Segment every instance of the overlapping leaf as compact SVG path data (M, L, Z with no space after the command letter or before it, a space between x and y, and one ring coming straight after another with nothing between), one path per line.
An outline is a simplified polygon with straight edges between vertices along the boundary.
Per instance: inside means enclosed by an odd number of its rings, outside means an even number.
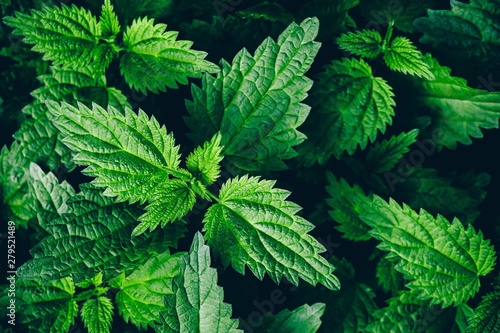
M313 228L312 224L296 214L302 208L291 201L285 201L291 192L276 188L273 181L261 180L257 177L242 176L232 179L223 184L219 194L219 202L209 208L204 219L207 241L216 255L220 256L225 266L231 263L235 270L243 274L246 266L261 280L266 273L278 284L283 276L296 285L300 278L313 285L320 283L333 290L338 289L339 285L338 279L332 274L334 267L318 254L326 250L316 239L307 233Z
M220 146L221 138L220 133L217 133L210 141L205 143L202 147L197 147L186 159L186 168L201 181L205 185L211 185L216 181L220 173L220 163L223 157L222 154L222 147Z
M392 124L393 108L395 104L391 87L381 78L373 76L370 66L362 60L347 59L340 61L334 61L319 75L310 97L310 103L313 109L304 126L304 131L309 139L302 145L299 151L302 155L302 162L306 165L310 165L315 162L324 163L333 155L338 158L346 151L351 156L359 145L361 149L365 148L369 140L373 142L379 131L384 134L387 124Z
M144 93L148 90L154 92L163 91L167 88L177 88L179 84L188 84L188 77L201 77L202 72L214 73L220 71L216 65L204 59L207 53L191 49L192 41L176 40L178 32L166 31L166 24L155 24L153 19L142 18L134 20L125 32L123 40L125 52L120 59L120 70L128 84L135 89Z
M381 241L380 248L391 253L392 257L398 260L396 267L410 282L407 286L423 299L428 299L433 304L441 303L445 306L465 302L475 295L480 285L479 276L485 275L492 270L495 262L495 251L488 241L484 239L482 233L476 233L472 225L465 229L461 222L456 219L451 223L439 214L436 219L430 214L422 209L419 214L406 205L401 206L391 199L388 203L376 195L371 203L363 207L364 211L360 218L372 228L371 235Z
M156 326L156 331L163 333L235 333L242 332L238 328L238 320L231 318L232 309L230 305L223 302L223 289L217 285L217 271L210 267L210 254L209 247L205 245L202 234L197 231L188 254L182 256L180 266L180 275L174 278L173 287L173 294L165 295L165 312L160 313L161 325Z
M493 292L491 292L484 296L482 300L476 309L474 314L470 320L469 325L467 329L467 333L492 333L500 331L500 288L496 288Z
M108 280L117 276L123 272L128 273L146 261L151 253L163 252L170 246L176 246L178 238L182 236L185 229L178 224L171 224L167 227L153 234L145 234L131 238L131 233L137 222L142 210L136 206L123 203L115 203L113 198L104 196L96 189L87 185L80 185L83 191L66 202L71 212L63 214L61 218L46 223L46 230L51 234L31 250L33 258L18 269L18 275L26 279L39 279L45 283L63 278L71 275L76 283L93 277L100 271L104 271L104 279Z
M319 48L319 43L313 41L318 31L319 21L313 17L305 20L299 25L292 23L279 37L277 43L268 37L256 50L253 57L245 48L235 56L231 65L221 60L222 71L214 78L205 74L201 89L193 85L192 90L193 101L187 101L186 105L191 116L186 121L195 134L191 137L198 143L209 139L219 130L222 136L221 143L224 147L223 154L234 166L247 171L258 171L277 170L287 168L283 161L296 155L293 147L303 141L305 136L295 129L304 122L310 108L302 103L313 82L304 75L309 68Z

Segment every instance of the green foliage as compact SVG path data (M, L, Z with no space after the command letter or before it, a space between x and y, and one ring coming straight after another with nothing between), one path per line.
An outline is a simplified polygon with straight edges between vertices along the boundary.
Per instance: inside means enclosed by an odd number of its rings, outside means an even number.
M156 327L156 331L163 333L177 332L181 333L202 332L212 333L227 332L242 332L238 328L238 320L231 319L231 306L223 301L223 289L217 285L217 271L211 267L209 247L204 244L203 236L198 232L194 237L189 254L181 256L180 270L181 274L173 279L173 294L165 295L165 302L166 312L160 312L161 325Z
M319 282L332 290L338 289L340 286L337 278L331 274L334 267L318 254L326 250L316 239L306 233L313 228L312 224L296 214L301 208L297 204L285 200L291 192L273 187L275 182L244 176L235 178L223 184L219 194L219 202L208 209L204 221L207 241L217 255L221 257L223 264L227 266L230 262L235 270L243 274L246 266L262 281L266 271L277 284L283 276L297 286L299 277L314 285ZM273 267L272 271L267 267Z
M339 46L339 48L348 51L353 54L356 55L371 59L372 58L376 58L382 51L381 45L382 41L382 37L378 31L372 30L362 30L355 33L351 32L344 34L336 40L336 41Z
M423 56L422 55L408 38L404 37L397 37L392 40L391 44L384 53L384 59L389 68L393 70L420 77L430 80L434 80L434 75L429 69L429 65L422 60Z
M379 132L384 133L387 125L392 123L392 118L395 104L391 87L382 78L373 76L371 67L363 60L345 59L341 61L334 61L320 74L311 94L311 105L313 109L305 125L305 132L309 139L302 146L301 154L304 163L307 167L317 161L324 165L333 154L338 159L345 152L352 156L358 146L364 150L369 140L373 142Z
M82 307L81 312L82 319L85 326L88 329L89 333L106 333L110 332L113 312L113 305L110 299L104 296L99 297L94 299L90 299L85 302Z
M209 142L207 142L201 147L196 148L186 159L186 168L204 185L212 185L217 179L220 172L220 163L223 159L221 143L221 136L218 132Z
M284 333L316 332L321 324L321 316L323 315L325 308L325 304L317 303L310 306L306 304L292 311L286 309L277 314L270 319L268 324L264 328L263 332Z
M317 19L310 18L305 20L299 25L292 23L279 37L277 43L268 37L257 49L253 57L245 48L234 57L232 66L222 59L221 64L222 71L215 77L204 75L201 88L192 85L193 100L186 103L190 116L186 121L193 132L192 137L195 142L200 143L220 131L222 138L223 153L228 161L244 171L257 171L280 170L287 167L282 160L297 156L293 146L302 142L306 137L295 129L304 122L310 108L301 103L311 86L313 81L303 75L309 68L321 44L314 41L318 30L319 23Z
M469 325L467 329L467 333L473 333L480 332L489 333L498 332L500 329L500 289L497 287L494 291L485 295L480 303L476 309L475 308L474 314L469 321Z
M432 305L441 303L445 306L465 302L476 294L479 289L479 276L485 275L492 270L496 258L493 248L480 232L477 234L471 225L466 230L457 218L451 223L439 214L436 219L426 211L415 212L406 205L401 206L391 199L388 203L376 195L360 218L372 228L371 235L381 241L380 248L391 253L390 259L399 260L395 268L403 274L411 282L406 285L423 299L430 299Z

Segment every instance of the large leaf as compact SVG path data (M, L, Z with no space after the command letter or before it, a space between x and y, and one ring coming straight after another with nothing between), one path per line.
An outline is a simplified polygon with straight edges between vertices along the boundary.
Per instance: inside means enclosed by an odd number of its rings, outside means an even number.
M72 275L75 283L91 278L101 271L104 271L104 281L115 277L123 272L128 273L145 262L152 253L164 252L170 246L176 246L178 239L184 231L184 226L173 224L153 234L144 234L137 237L131 238L131 233L142 210L136 206L123 203L115 203L113 198L104 196L96 189L87 185L81 185L82 192L71 198L66 203L70 209L70 213L63 214L61 218L46 223L46 229L50 234L31 250L33 258L18 269L18 275L26 279L48 282Z
M319 22L315 17L304 20L300 25L293 23L281 34L276 42L269 37L258 47L253 56L244 48L235 57L231 65L225 61L221 61L222 71L214 78L205 74L202 83L202 89L192 85L193 101L187 101L186 105L191 116L186 120L193 133L192 138L198 143L208 140L219 130L222 136L223 155L235 166L245 171L259 171L278 170L286 168L283 160L295 156L296 152L292 147L302 142L306 137L295 129L304 122L310 108L302 103L313 82L304 75L311 65L320 45L314 39L318 31Z
M402 207L391 199L388 203L376 195L371 204L364 206L364 213L359 217L372 228L371 235L381 241L380 248L391 253L391 259L398 262L395 268L404 274L406 279L412 281L406 285L423 299L429 299L432 304L442 303L444 306L466 302L479 290L480 283L479 276L485 275L491 271L495 262L495 252L488 240L484 240L482 232L476 234L472 225L465 229L461 222L456 219L451 223L439 214L436 219L430 214L422 209L419 214L403 203Z
M374 77L370 66L362 60L349 59L345 58L341 61L334 61L320 74L309 99L313 109L304 126L308 139L300 148L304 165L310 165L317 161L323 165L333 154L337 159L345 152L352 156L359 144L360 149L365 148L369 140L373 142L379 132L384 133L387 125L392 123L394 102L392 90L382 78Z
M180 267L180 275L174 278L173 287L173 294L165 295L165 312L160 313L161 325L156 327L156 331L162 333L237 333L242 331L238 329L238 320L231 319L231 306L223 301L223 289L217 285L217 270L210 267L210 254L209 247L205 245L202 233L196 232L189 254L182 255Z
M285 200L291 192L273 187L275 182L264 180L254 177L243 176L232 179L223 184L219 194L219 202L209 208L204 219L207 241L216 255L221 257L224 265L231 263L235 270L244 275L246 265L261 280L266 273L278 284L283 276L296 285L299 278L314 285L318 282L333 290L338 289L339 285L338 279L332 274L334 267L318 254L326 249L307 232L314 228L312 224L296 214L302 208L296 204Z
M184 252L178 252L172 256L168 251L149 258L147 262L140 266L127 276L123 273L108 283L109 285L120 290L115 296L115 300L119 313L127 322L130 321L139 328L153 327L155 322L159 317L160 312L164 309L164 299L165 295L173 293L172 286L172 279L180 274L180 256L184 255Z
M166 24L154 24L154 19L141 18L133 21L132 25L127 28L123 38L125 52L120 59L120 70L128 84L133 88L144 93L148 90L153 92L164 91L168 88L178 88L177 83L188 84L188 77L201 77L202 72L214 73L220 70L215 64L205 60L206 52L198 51L191 49L193 43L189 41L176 40L178 32L166 31Z
M471 138L479 138L483 136L481 129L498 128L500 115L500 92L489 92L468 87L464 79L451 76L451 71L448 67L440 66L436 59L427 54L424 59L435 77L435 81L421 80L415 80L416 84L418 100L427 109L432 121L425 135L433 140L438 150L444 147L455 149L458 143L467 144L473 143Z

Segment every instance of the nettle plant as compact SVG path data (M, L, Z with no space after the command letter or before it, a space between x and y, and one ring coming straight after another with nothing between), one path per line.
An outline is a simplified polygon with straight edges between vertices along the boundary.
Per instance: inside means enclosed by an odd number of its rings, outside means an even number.
M2 149L0 157L1 187L5 218L15 222L18 234L29 230L32 257L18 268L16 284L17 326L28 332L77 332L80 323L90 332L133 331L190 332L499 332L500 292L493 281L475 310L467 304L480 292L480 277L491 276L497 258L493 247L473 225L490 179L489 174L469 172L445 177L422 165L425 158L444 148L454 149L482 136L481 129L498 128L500 93L471 88L430 54L423 55L411 39L402 35L410 28L401 22L418 18L414 25L425 34L421 41L437 45L473 26L493 40L492 22L500 23L494 4L484 0L464 4L453 1L451 10L425 10L411 1L384 25L385 35L376 29L350 29L355 21L346 13L359 2L312 2L324 13L309 17L310 7L287 11L282 2L261 2L212 21L212 26L220 28L223 21L274 28L284 26L277 38L266 37L252 53L243 47L229 62L223 59L217 65L205 59L208 53L192 49L193 42L178 39L178 34L147 16L119 18L109 0L105 0L98 17L85 7L61 4L4 17L4 23L39 53L50 66L38 79L43 85L31 93L34 100L22 110L28 116L14 136L15 141ZM235 317L217 277L229 266L244 276L246 268L261 282L267 275L279 287L288 282L296 286L283 311ZM172 93L191 79L201 78L201 85L192 82L184 118L192 145L176 145L176 138L147 110L134 111L122 90L108 85L108 80L142 93ZM312 233L326 226L349 242L372 243L373 277L357 281L350 259L334 257ZM287 199L292 194L269 179L288 168L326 193L306 220L299 205ZM380 140L395 118L396 96L388 80L373 74L378 70L412 94L407 103L417 105L421 112L402 115L404 129ZM333 39L345 55L326 64L313 79L306 77L322 45L317 39ZM129 9L135 13L153 12L161 5L145 2ZM326 24L330 31L317 35L324 15L339 18ZM72 185L71 175L80 172L93 180ZM209 23L193 20L189 29L199 34ZM204 12L206 5L193 2L191 10ZM474 35L455 40L471 46ZM345 177L336 173L335 166L349 171ZM188 237L189 251L178 248ZM127 1L116 1L124 14ZM1 300L2 306L9 302L6 291ZM439 25L443 34L433 34Z

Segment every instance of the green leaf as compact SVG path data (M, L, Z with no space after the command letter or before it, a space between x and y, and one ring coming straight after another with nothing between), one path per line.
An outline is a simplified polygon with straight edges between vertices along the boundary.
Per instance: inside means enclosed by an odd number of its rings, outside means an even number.
M480 283L479 276L485 275L492 270L495 260L495 252L488 240L484 240L482 233L476 234L474 228L470 225L466 230L459 220L455 219L450 223L440 214L436 218L422 209L419 214L406 205L400 206L392 199L388 203L379 197L374 195L373 202L365 207L364 213L359 217L372 228L371 235L381 241L380 248L391 253L392 257L399 259L396 269L402 273L406 279L412 281L406 285L423 299L430 299L431 304L441 303L445 306L466 302L479 290Z
M299 148L304 164L311 165L317 161L323 165L333 154L337 159L345 152L352 156L359 144L361 150L365 148L369 140L373 143L379 131L384 134L387 124L391 124L395 104L391 87L381 78L372 76L371 68L364 60L348 59L344 58L342 62L334 61L320 74L313 88L310 98L312 109L311 113L304 125L304 131L309 139Z
M500 14L498 11L498 2L494 0L472 0L467 3L456 1L451 1L451 10L427 10L428 17L422 17L418 18L413 22L416 29L425 34L421 37L420 42L429 44L451 54L458 53L460 60L464 58L474 60L487 62L489 60L495 61L496 55L500 49L500 28L498 24L500 21Z
M325 310L325 303L316 303L310 306L306 304L292 311L285 309L280 312L269 319L269 322L262 328L262 332L267 333L301 333L305 332L316 333L321 324L321 317Z
M360 203L367 200L363 190L356 183L352 188L342 177L338 180L329 172L327 173L328 185L326 189L330 196L326 201L332 210L328 212L331 218L340 224L334 228L343 233L343 237L355 241L364 241L371 238L370 232L371 228L358 217L362 212L362 207Z
M85 279L85 280L81 282L76 284L78 287L83 288L88 288L91 286L99 287L102 283L103 273L102 271L98 273L93 277L89 279Z
M223 158L222 154L221 139L220 133L217 133L210 141L205 143L202 147L198 147L186 158L186 167L191 173L205 185L211 185L216 181L220 173L220 163Z
M149 90L155 93L167 90L164 88L178 88L177 83L188 84L188 77L201 77L202 72L215 73L220 69L214 64L205 60L206 52L191 50L192 41L176 40L178 32L166 31L166 24L154 24L154 19L140 18L134 20L131 26L127 27L123 40L125 52L120 59L120 70L130 87L144 93Z
M410 150L408 147L416 142L416 138L419 132L417 128L408 132L401 132L398 136L394 135L390 139L375 143L368 151L366 158L366 168L372 172L377 173L382 173L391 170L402 158Z
M451 76L451 71L448 67L440 66L436 59L428 54L423 59L429 66L436 79L432 81L422 80L415 80L418 102L425 107L432 120L431 124L424 136L431 137L439 151L444 147L455 149L458 142L467 145L473 142L470 138L479 138L483 136L481 129L498 128L498 120L500 116L500 92L489 92L468 87L465 79Z
M16 297L17 301L16 306L22 328L24 326L34 332L67 333L74 321L78 313L78 307L76 302L73 298L75 291L75 287L70 277L44 284L17 278L16 281Z
M140 266L127 276L123 273L109 282L109 286L120 289L116 295L115 300L119 312L126 322L130 321L137 327L146 329L147 326L153 327L154 322L159 318L160 311L164 310L164 299L165 295L173 293L172 286L172 279L180 274L180 258L185 252L178 252L172 256L168 251L163 253L152 256L147 262Z
M43 171L37 164L31 162L30 169L30 179L29 183L31 195L33 198L33 210L37 213L40 226L44 227L45 218L49 213L50 216L59 217L64 213L68 212L68 208L66 202L68 199L76 194L72 186L65 181L60 183L56 176L50 172L46 174Z
M61 218L48 222L46 228L50 235L44 239L30 251L33 258L18 268L18 275L23 278L31 280L38 279L45 283L71 275L76 283L92 278L99 272L103 272L105 281L115 277L123 272L128 273L146 261L151 254L164 252L169 246L176 247L178 239L184 234L185 227L176 223L170 224L165 228L152 234L150 233L131 238L130 235L142 210L136 206L123 203L115 203L113 198L104 196L96 189L88 185L81 185L82 192L68 200L67 204L71 213L63 214Z
M110 299L104 296L99 296L101 297L89 299L85 301L82 307L81 312L82 319L84 326L88 329L89 333L108 333L110 332L113 313L113 305Z
M496 287L494 291L489 293L484 296L474 312L474 314L469 321L469 325L467 329L467 333L494 333L500 331L500 288Z
M382 288L386 292L392 292L394 293L399 290L403 289L404 281L402 274L396 270L397 261L390 260L391 256L388 254L379 259L376 268L376 275L378 283Z
M173 281L173 294L165 295L165 303L166 311L160 313L161 326L156 326L156 331L163 333L222 333L229 332L233 333L242 332L238 328L238 320L231 319L231 306L223 301L223 289L217 285L217 270L210 267L210 256L209 247L205 245L202 233L196 232L189 253L181 256L180 273Z
M101 12L101 17L99 18L99 22L101 26L102 34L103 36L110 37L114 39L119 32L121 28L116 15L113 7L110 0L105 0Z
M207 75L203 77L201 89L192 84L193 101L187 101L186 106L191 116L186 122L194 133L192 137L197 144L206 140L220 130L222 137L221 141L225 158L237 168L247 171L260 171L279 170L287 168L283 161L297 155L292 147L302 142L306 137L295 129L304 122L310 108L302 103L313 82L304 75L311 65L319 49L320 43L313 41L318 31L319 22L315 17L304 20L300 25L293 23L279 36L277 43L269 37L258 47L253 57L245 48L235 56L231 65L222 59L221 63L222 71L214 78Z
M47 102L47 105L52 115L54 123L64 136L63 143L78 153L74 159L76 163L89 166L82 172L87 175L96 177L92 183L99 187L106 187L104 195L117 196L118 201L145 202L159 185L169 180L169 175L179 175L178 167L180 162L179 146L175 146L173 135L168 134L164 126L160 126L154 117L149 118L141 109L138 114L127 108L124 116L113 107L109 106L107 111L94 103L91 110L79 102L77 108L65 103Z
M368 58L370 59L375 58L380 54L382 50L381 46L382 42L382 38L379 32L375 30L362 30L355 32L351 32L341 35L336 41L340 49L347 51L355 55Z
M423 55L413 44L408 38L399 36L393 39L389 48L384 51L384 60L388 67L392 70L404 73L405 74L413 75L424 78L428 80L434 80L435 78L433 74L429 69L429 65L423 61Z
M261 281L266 271L276 284L280 282L282 275L297 286L299 277L309 283L314 285L319 282L332 290L339 289L338 279L332 274L334 267L318 254L326 250L316 239L307 233L314 228L312 224L296 214L302 208L296 204L285 200L291 192L274 187L275 181L261 180L257 177L244 176L231 179L223 184L219 194L219 202L208 209L204 219L207 241L216 255L221 257L224 265L231 263L235 270L244 275L246 265Z
M55 64L85 66L91 63L95 56L94 51L98 44L99 38L101 34L101 30L96 18L87 9L76 7L75 5L69 6L62 4L59 6L46 6L42 11L36 10L31 10L31 16L17 11L15 17L9 16L3 19L5 24L14 28L13 34L26 37L22 40L26 43L34 45L33 50L44 54L43 60L52 60Z

